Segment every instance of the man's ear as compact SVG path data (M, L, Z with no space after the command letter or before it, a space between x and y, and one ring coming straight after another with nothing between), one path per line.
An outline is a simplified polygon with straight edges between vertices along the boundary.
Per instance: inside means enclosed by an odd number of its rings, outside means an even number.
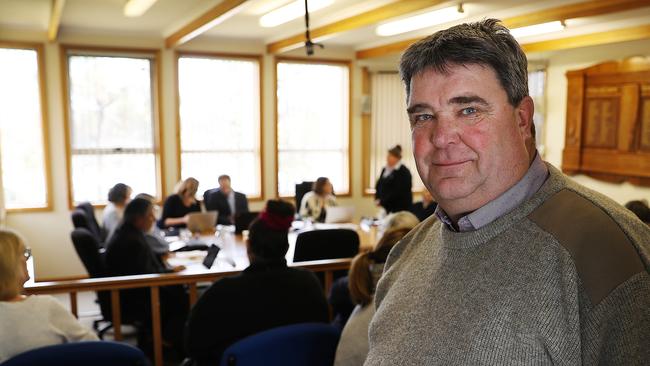
M519 104L516 109L517 117L517 123L521 133L525 140L528 140L532 138L532 130L534 110L534 102L530 96L525 96Z

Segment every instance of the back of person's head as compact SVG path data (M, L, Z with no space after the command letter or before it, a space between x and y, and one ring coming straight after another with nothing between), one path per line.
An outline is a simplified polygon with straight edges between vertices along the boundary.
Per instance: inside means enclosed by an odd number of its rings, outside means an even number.
M20 281L21 275L21 262L25 247L24 242L20 236L12 230L0 229L0 300L9 300L19 294L22 288Z
M312 190L317 194L322 196L325 192L325 187L329 182L328 178L326 177L319 177L313 184Z
M109 191L108 196L108 201L112 203L119 204L125 203L129 197L131 190L129 186L123 183L118 183L112 187Z
M398 144L388 150L388 153L398 159L398 160L402 158L402 149L401 145Z
M156 198L154 196L147 193L140 193L135 196L135 199L142 198L142 199L146 199L154 203L156 202Z
M380 275L389 253L393 246L403 238L411 229L404 227L391 229L385 233L372 251L359 254L352 261L349 273L349 285L350 295L353 303L365 306L371 302L375 288L378 274ZM379 266L376 269L372 266Z
M625 204L626 208L634 213L639 219L645 223L650 224L650 208L647 203L641 200L634 200Z
M294 206L288 202L280 200L269 200L266 204L265 208L255 220L250 224L249 229L248 250L256 260L275 260L284 258L289 247L288 236L288 231L291 226L295 212Z
M125 209L123 218L123 222L131 224L135 224L141 218L146 216L152 206L152 202L150 200L143 198L135 198L127 204Z
M190 177L182 181L177 184L175 193L181 196L194 196L198 190L199 184L198 180L192 177Z
M397 228L407 228L412 229L420 223L419 219L412 213L408 211L400 211L389 214L384 220L383 228L385 232L386 231Z

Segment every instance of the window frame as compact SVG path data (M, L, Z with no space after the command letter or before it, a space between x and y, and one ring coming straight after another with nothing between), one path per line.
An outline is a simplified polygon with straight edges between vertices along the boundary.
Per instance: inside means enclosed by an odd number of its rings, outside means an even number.
M274 71L273 83L275 129L274 130L274 145L275 163L274 167L275 173L275 189L275 196L285 199L293 198L293 196L280 196L279 191L279 142L278 137L279 133L278 112L278 96L277 92L278 78L278 63L292 63L322 65L329 65L344 66L348 68L348 142L347 146L348 150L347 154L348 164L348 191L344 193L336 193L336 198L349 198L353 196L352 175L352 152L353 130L352 126L353 112L353 73L352 60L346 59L336 59L314 58L283 56L276 56L274 59Z
M182 168L181 156L182 152L181 141L180 93L179 66L179 61L181 57L190 57L220 59L231 60L240 60L253 61L257 62L258 67L259 87L259 132L258 136L259 152L259 180L260 192L259 196L247 196L248 202L263 202L265 198L265 191L264 184L265 180L264 159L264 114L264 56L259 54L245 54L196 51L175 51L174 60L175 58L174 67L175 110L176 116L175 120L176 136L176 160L177 166L176 181L180 181Z
M162 79L161 54L159 49L139 48L107 47L67 44L60 44L59 49L61 75L64 131L65 141L66 169L68 204L69 208L73 209L75 205L73 191L72 172L71 121L69 76L68 53L76 55L115 57L136 57L149 58L151 62L151 88L152 96L153 144L152 148L155 160L156 182L156 190L162 197L155 197L159 200L166 198L167 192L165 181L164 135L161 123L162 109L160 84ZM94 203L93 207L102 208L107 205Z
M37 58L39 97L41 112L41 125L43 153L45 176L46 203L44 206L34 207L5 208L5 212L9 214L13 213L48 212L54 209L52 201L53 197L51 161L49 136L49 113L47 97L47 91L45 90L46 78L45 49L43 43L4 41L0 40L0 47L9 49L32 50L36 52Z

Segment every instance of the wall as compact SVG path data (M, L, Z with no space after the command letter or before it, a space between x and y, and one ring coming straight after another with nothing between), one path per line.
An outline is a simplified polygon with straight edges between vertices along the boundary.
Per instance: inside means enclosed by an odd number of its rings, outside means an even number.
M22 233L32 248L35 262L35 276L39 280L85 276L85 271L75 252L69 237L72 227L68 205L63 108L59 47L58 43L46 43L44 34L2 29L0 39L10 41L36 42L45 44L46 80L46 91L49 120L50 161L52 172L53 210L48 212L28 213L8 213L6 225ZM62 34L60 43L79 45L146 48L157 48L162 50L161 57L162 76L161 87L162 123L164 148L163 154L165 169L163 183L168 193L176 182L178 171L176 164L176 100L174 67L175 63L175 50L164 49L162 39L146 37L117 37L104 34ZM273 56L265 55L263 63L263 157L264 187L265 199L275 197L275 159L274 60ZM342 205L353 205L357 207L357 216L374 215L373 199L361 195L361 131L359 111L361 102L360 91L360 73L353 62L352 76L352 110L350 146L352 157L351 165L352 175L351 196L339 199ZM227 41L201 38L182 46L179 50L263 55L266 45L253 41ZM324 50L317 50L317 57L323 58L351 60L355 56L352 49L328 47ZM260 211L264 202L252 202L251 209ZM304 54L300 49L286 55L304 58ZM99 209L97 215L102 216Z

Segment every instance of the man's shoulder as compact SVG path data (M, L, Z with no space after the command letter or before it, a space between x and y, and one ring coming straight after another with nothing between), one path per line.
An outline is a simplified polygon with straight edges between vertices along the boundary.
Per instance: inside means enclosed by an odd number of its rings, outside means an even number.
M538 207L529 214L528 218L540 228L551 235L570 255L585 289L593 303L597 304L615 288L637 273L645 270L644 259L642 255L645 245L640 238L650 234L650 229L634 222L633 217L620 206L608 198L582 187L576 185L567 187L550 196Z

